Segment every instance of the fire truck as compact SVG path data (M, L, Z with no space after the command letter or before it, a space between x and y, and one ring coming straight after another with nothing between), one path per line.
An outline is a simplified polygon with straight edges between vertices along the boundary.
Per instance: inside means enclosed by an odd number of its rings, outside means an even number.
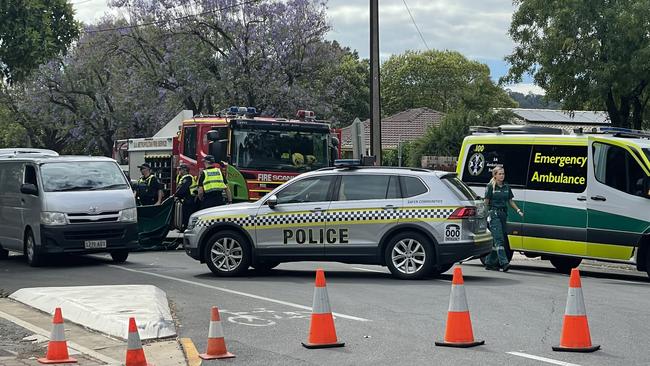
M188 166L192 175L198 176L203 168L205 155L213 155L216 161L224 162L223 172L227 178L234 202L256 201L281 184L304 172L330 166L340 156L340 130L332 130L329 124L315 119L313 111L299 110L295 119L272 118L258 116L255 107L231 107L216 115L198 115L183 121L173 147L174 165L184 164Z

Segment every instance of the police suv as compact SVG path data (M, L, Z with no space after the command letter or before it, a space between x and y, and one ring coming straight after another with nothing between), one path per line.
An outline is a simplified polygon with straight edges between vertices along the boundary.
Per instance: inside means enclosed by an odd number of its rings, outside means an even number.
M492 237L486 226L487 211L482 201L452 173L410 168L396 168L345 166L327 168L301 175L280 186L256 202L217 207L200 211L191 216L189 226L184 235L184 248L189 256L206 264L218 276L233 276L241 274L251 266L259 270L271 269L282 262L303 261L336 261L346 263L387 265L394 276L404 279L413 279L447 271L455 262L489 253L492 245Z

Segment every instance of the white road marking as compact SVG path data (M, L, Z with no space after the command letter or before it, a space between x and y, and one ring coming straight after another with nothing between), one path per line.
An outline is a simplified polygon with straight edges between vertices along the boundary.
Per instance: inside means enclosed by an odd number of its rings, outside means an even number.
M152 276L188 284L237 295L275 303L300 309L312 311L311 307L266 297L220 287L209 285L203 283L191 281L170 276L144 271L137 270L115 265L108 265L111 267L131 272ZM332 313L334 316L350 320L365 322L372 320L359 317L337 313Z
M74 342L67 340L68 347L83 354L87 355L98 360L106 363L110 365L121 365L122 362L109 357L95 351L86 347L80 345ZM49 339L50 331L45 330L41 328L4 312L0 311L0 317L1 317L17 325L46 338Z
M551 364L563 366L579 366L581 365L556 360L543 357L539 356L532 355L520 352L505 352L508 354L526 358L535 360L548 363Z
M383 273L386 274L387 272L379 270L369 269L358 267L352 267L352 269L363 271L379 273Z

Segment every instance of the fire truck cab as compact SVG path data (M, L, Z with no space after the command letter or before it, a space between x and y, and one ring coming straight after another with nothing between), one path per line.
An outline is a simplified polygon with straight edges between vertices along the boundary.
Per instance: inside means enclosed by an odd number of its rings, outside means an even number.
M270 118L257 116L256 109L251 107L232 107L215 116L198 115L182 122L178 137L174 142L175 167L182 163L189 167L191 174L198 176L203 168L205 155L213 155L216 161L224 162L224 171L235 202L257 200L283 183L304 172L331 166L339 155L339 139L328 123L316 120L313 112L301 110L297 114L297 119Z

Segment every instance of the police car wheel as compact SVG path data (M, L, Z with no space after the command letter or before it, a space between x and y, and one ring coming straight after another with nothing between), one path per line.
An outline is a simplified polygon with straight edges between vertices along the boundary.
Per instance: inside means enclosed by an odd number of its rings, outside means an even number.
M224 231L213 235L207 242L205 249L205 260L208 266L213 273L219 276L235 276L243 274L249 268L251 261L251 252L247 239L237 232L231 231Z
M425 277L433 272L433 252L428 240L423 236L417 233L412 233L406 232L395 236L391 239L386 248L385 255L385 260L389 269L394 276L401 279L417 279Z

